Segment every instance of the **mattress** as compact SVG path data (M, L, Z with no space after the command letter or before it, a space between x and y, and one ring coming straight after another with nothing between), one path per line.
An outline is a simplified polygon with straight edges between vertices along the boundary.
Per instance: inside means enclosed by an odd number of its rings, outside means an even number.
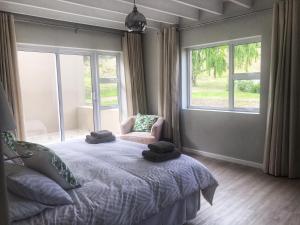
M145 221L149 220L164 210L171 207L175 204L200 191L204 198L211 203L212 203L215 190L218 184L216 180L206 167L196 160L188 156L184 155L177 159L159 163L155 163L144 160L141 153L146 149L146 145L121 140L117 140L113 142L94 145L86 144L83 139L78 139L61 143L49 145L65 162L70 168L82 186L79 188L68 191L74 202L72 205L59 206L52 209L47 209L40 214L29 219L15 222L14 225L110 225L138 225Z

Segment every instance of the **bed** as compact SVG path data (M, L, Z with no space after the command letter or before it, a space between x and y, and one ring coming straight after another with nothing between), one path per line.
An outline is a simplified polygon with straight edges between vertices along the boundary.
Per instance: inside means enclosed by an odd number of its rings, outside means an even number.
M208 202L212 203L214 193L218 183L206 167L196 160L188 156L184 155L177 159L160 163L154 163L147 161L142 158L141 152L146 149L146 145L120 140L114 142L92 145L85 143L83 139L78 139L67 142L49 145L65 162L70 168L82 186L79 188L68 191L75 204L47 209L40 214L25 220L12 223L16 225L112 225L182 225L187 221L194 218L200 207L200 193Z

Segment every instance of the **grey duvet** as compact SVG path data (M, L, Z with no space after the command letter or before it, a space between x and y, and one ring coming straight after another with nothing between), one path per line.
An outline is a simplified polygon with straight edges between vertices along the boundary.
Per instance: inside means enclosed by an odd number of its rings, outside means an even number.
M118 140L114 142L92 145L85 143L84 140L75 140L62 143L49 145L66 163L83 186L68 192L74 201L74 204L47 209L40 214L29 219L22 221L15 222L14 225L120 225L134 225L156 214L161 210L173 204L178 200L182 199L195 192L200 190L204 198L211 203L213 198L214 192L217 186L217 182L207 168L200 163L189 156L183 155L177 159L165 162L155 163L144 160L141 153L146 147L146 145L130 142Z

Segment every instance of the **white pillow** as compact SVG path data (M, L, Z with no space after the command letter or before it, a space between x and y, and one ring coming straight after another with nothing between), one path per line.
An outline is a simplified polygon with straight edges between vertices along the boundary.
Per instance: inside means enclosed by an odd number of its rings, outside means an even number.
M28 142L18 141L16 143L16 150L19 154L23 154L28 151L33 152L33 156L29 158L23 159L25 166L37 171L47 176L53 180L57 183L64 189L71 189L76 188L81 186L77 181L75 177L66 164L61 160L59 156L56 155L54 151L44 146L37 144Z

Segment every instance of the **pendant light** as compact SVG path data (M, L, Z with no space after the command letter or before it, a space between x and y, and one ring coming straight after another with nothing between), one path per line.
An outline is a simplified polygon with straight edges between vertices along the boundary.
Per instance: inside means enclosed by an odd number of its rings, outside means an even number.
M133 11L127 15L125 22L125 25L129 32L134 32L141 33L145 31L147 24L146 18L145 17L142 13L138 12L135 2L135 0L134 0L134 4Z

